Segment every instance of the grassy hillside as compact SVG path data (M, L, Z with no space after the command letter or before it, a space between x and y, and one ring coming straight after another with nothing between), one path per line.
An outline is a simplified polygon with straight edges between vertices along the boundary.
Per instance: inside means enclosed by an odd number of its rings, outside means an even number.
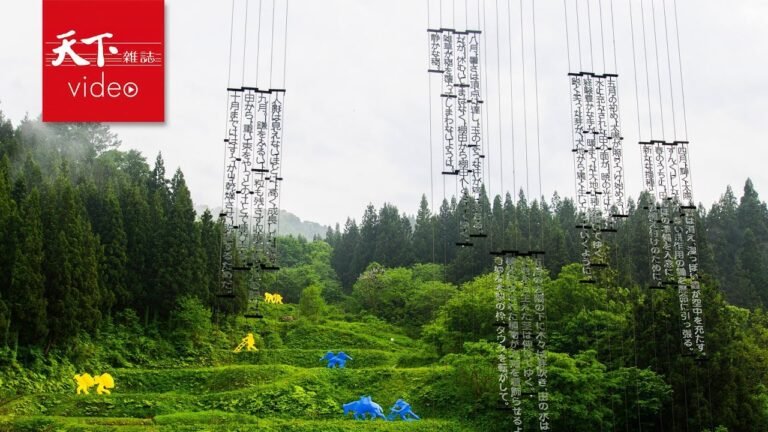
M183 367L170 367L162 362L141 367L118 368L108 371L115 377L116 385L111 395L97 395L94 388L89 395L75 395L75 382L62 378L58 390L30 393L8 398L0 403L0 431L108 430L135 431L252 431L467 431L474 428L446 414L451 412L449 402L439 397L453 373L453 367L430 362L428 354L414 355L426 348L394 327L380 322L367 323L331 320L315 323L300 321L283 322L278 318L294 313L294 305L267 307L265 320L254 321L237 320L222 337L219 345L210 351L209 365L189 364ZM425 420L416 422L357 421L343 416L341 405L368 394L387 411L397 398L406 398ZM231 350L245 333L254 330L263 335L271 333L270 344L259 338L260 351L235 353ZM319 359L328 350L343 350L353 357L345 369L327 369Z

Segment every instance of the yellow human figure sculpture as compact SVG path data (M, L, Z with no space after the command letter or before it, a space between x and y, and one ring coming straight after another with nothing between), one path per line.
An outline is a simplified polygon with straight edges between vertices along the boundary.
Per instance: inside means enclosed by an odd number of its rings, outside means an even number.
M86 373L84 374L77 374L73 377L77 384L76 394L81 394L81 392L85 394L89 394L88 388L89 388L96 384L96 382L90 374Z
M114 380L112 376L107 373L103 374L95 377L94 380L97 385L98 383L97 390L97 394L112 394L108 389L114 388L115 386Z
M248 333L246 337L242 339L241 343L233 350L236 353L240 353L244 347L248 351L259 351L255 346L255 339L253 333Z
M265 303L272 304L283 304L282 301L282 297L281 295L277 293L273 294L269 293L265 293Z
M283 304L283 296L277 293L273 294L268 293L264 293L264 303L275 304Z

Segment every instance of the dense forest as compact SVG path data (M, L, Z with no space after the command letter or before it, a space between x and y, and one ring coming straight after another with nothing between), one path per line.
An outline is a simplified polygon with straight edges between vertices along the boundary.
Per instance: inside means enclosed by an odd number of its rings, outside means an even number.
M142 387L145 378L130 378L130 369L220 365L246 329L256 331L260 347L276 356L295 356L300 350L342 343L360 350L358 361L379 367L394 355L388 374L407 373L392 394L408 394L411 402L435 419L474 419L459 429L439 425L427 430L510 430L509 412L498 410L493 279L489 249L507 248L544 250L552 405L552 430L768 431L768 317L762 308L768 297L768 210L748 179L739 199L729 186L712 207L700 206L698 225L709 360L701 364L681 355L676 293L648 289L648 229L642 208L649 198L644 195L629 203L630 215L608 241L612 265L594 285L580 284L579 247L574 201L556 195L548 199L509 194L481 200L480 207L489 236L468 248L455 247L462 204L446 198L434 212L425 196L414 219L392 205L367 206L359 223L351 218L327 232L325 238L280 237L280 270L261 276L262 290L281 293L288 304L282 309L265 307L265 321L251 325L238 315L246 308L245 281L240 281L236 300L217 299L221 235L220 225L208 211L197 215L182 170L167 174L161 154L150 164L140 152L120 150L120 140L103 124L47 124L28 119L15 126L0 115L0 431L6 414L54 412L54 403L43 397L34 406L8 405L21 396L71 392L71 375L80 368L124 371L126 387ZM290 402L273 409L277 417L291 413L323 419L337 418L335 393L317 383L325 379L319 375L306 383L273 390ZM186 409L263 414L265 401L239 398L199 402L201 407L155 402L122 416L153 416ZM344 382L352 395L376 384L361 375ZM349 326L371 333L353 340L341 331ZM527 422L535 421L533 403L526 405ZM298 364L305 360L277 358L275 364ZM400 348L387 348L388 341L402 341ZM87 415L105 415L76 405Z
M443 199L437 213L432 214L426 196L422 196L414 227L406 215L388 203L378 210L370 204L366 209L359 225L355 219L348 219L343 227L328 230L324 240L334 248L333 266L346 290L350 289L359 275L371 261L390 267L396 267L431 262L445 265L445 280L457 285L492 270L487 251L505 249L546 251L542 261L551 274L558 274L564 265L580 261L581 250L576 209L572 200L555 194L549 201L541 199L530 202L521 190L516 200L507 192L504 199L497 195L491 204L487 198L481 201L481 212L486 216L483 224L490 237L486 239L473 239L476 247L457 248L459 219L462 209L455 199ZM753 309L763 306L768 300L768 257L765 249L768 244L768 207L760 199L751 181L747 179L739 200L729 185L719 200L708 210L700 204L698 226L701 234L698 247L703 270L718 282L718 286L731 304ZM629 199L629 218L619 225L619 232L606 238L613 266L618 271L616 283L621 286L644 286L649 284L650 275L647 239L648 225L644 212L636 210L648 205L648 196L642 195L636 200Z

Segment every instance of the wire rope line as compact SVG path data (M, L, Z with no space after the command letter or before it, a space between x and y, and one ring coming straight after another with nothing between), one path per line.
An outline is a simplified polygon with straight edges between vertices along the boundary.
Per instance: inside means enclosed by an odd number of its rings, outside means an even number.
M646 86L647 94L648 110L650 130L650 135L651 139L655 139L654 132L653 117L651 105L651 91L650 80L649 65L647 47L647 42L645 18L644 5L644 0L640 0L643 43L643 47L645 71Z
M674 14L675 23L677 48L681 89L681 98L683 115L684 131L684 139L688 141L688 127L686 107L685 87L683 75L682 60L680 44L679 25L677 4L677 0L673 0Z
M432 94L432 80L431 75L428 71L427 75L428 91L428 103L429 107L428 124L429 156L430 207L430 214L436 214L434 204L434 168L433 139L433 128L432 119L433 115ZM435 224L430 220L430 224L432 228L432 262L436 262L435 251ZM426 0L427 16L427 27L429 30L430 24L430 0ZM428 55L428 60L431 53L429 43L427 47ZM429 63L427 67L429 70Z
M583 59L581 45L582 45L581 40L581 29L579 9L579 0L575 0L576 23L577 37L578 54L579 62L579 73L584 71L583 63Z
M537 163L539 198L541 202L540 223L540 245L539 250L543 250L544 246L544 198L542 186L541 144L540 111L539 82L537 44L537 39L535 5L534 0L531 0L532 33L533 43L534 65L535 110L537 145Z
M242 62L241 81L241 86L245 86L245 76L247 53L247 45L248 41L247 37L248 27L248 8L249 2L246 0L245 2L244 23L243 46Z
M527 89L525 51L524 22L523 0L520 0L520 24L521 46L522 74L522 92L523 114L523 126L525 150L525 164L526 186L526 195L528 200L531 200L530 191L530 187L528 139L528 120L527 113L528 109L527 98ZM529 207L528 212L528 249L531 250L531 212Z
M271 30L270 53L269 76L269 84L270 88L274 88L273 77L274 55L275 48L274 50L274 40L275 24L275 20L276 0L273 0L272 7Z
M231 5L230 35L229 47L228 64L227 79L228 87L231 87L231 80L232 58L233 41L234 25L234 20L235 0L232 0Z
M257 37L256 58L256 62L255 81L254 86L258 88L259 80L259 72L261 51L260 49L261 41L260 43L261 29L261 20L262 12L263 0L259 0L258 18L257 25Z
M485 119L483 124L487 144L486 149L488 152L488 156L490 156L491 143L490 134L491 130L489 108L489 104L487 98L489 94L488 83L488 73L487 46L488 48L487 35L486 0L482 0L482 12L481 14L480 0L478 0L478 23L480 23L480 18L482 15L482 44L481 55L483 79L481 85L482 91L481 92L484 98L483 108L485 109L485 115L481 115L481 121ZM492 164L489 157L485 157L485 163L488 181L487 188L489 197L493 197L492 190ZM493 246L493 230L490 230L491 240L491 246ZM499 194L503 197L503 188Z
M669 42L669 32L667 12L666 1L662 0L662 5L664 21L666 50L668 71L670 90L671 112L672 117L673 137L676 142L678 139L676 109L674 91L672 67L671 52Z
M588 26L589 38L590 55L591 71L593 72L595 71L594 58L594 54L593 37L591 9L590 4L590 0L586 0Z
M501 91L502 91L500 60L500 32L498 0L495 0L496 30L496 45L497 87L498 129L499 159L499 172L500 190L503 195L504 188L503 167L503 146L502 123ZM502 234L502 250L505 245L506 236Z
M289 4L289 0L286 0L285 14L284 31L284 46L283 69L283 81L282 88L285 89L287 88L286 82L287 76L287 59L288 37L288 18Z
M611 26L612 36L612 40L614 67L614 74L618 74L617 52L616 41L615 24L614 9L613 4L614 6L614 0L609 0L610 6Z
M598 10L600 29L600 44L602 55L602 74L607 74L606 49L605 26L603 16L603 0L598 0ZM607 325L602 329L606 332L608 359L608 363L607 367L610 368L613 364L613 348L612 337ZM616 409L614 399L614 392L611 388L609 392L611 419L611 430L615 431L616 427ZM611 290L608 290L606 298L610 303L611 299ZM608 175L612 177L611 173L612 167L608 171ZM607 219L611 215L606 215ZM606 255L606 262L608 258Z
M657 75L659 98L660 122L662 140L666 140L664 110L662 92L661 72L658 42L657 29L655 5L655 0L650 0L651 4L652 21L653 27L654 45Z
M512 157L512 192L513 196L517 193L516 154L515 122L514 93L514 87L512 61L513 56L512 35L512 20L511 11L512 7L511 2L507 2L507 13L509 29L508 38L510 65L509 73L510 87L510 129ZM512 206L513 215L515 223L514 238L514 247L518 247L517 210L516 206Z
M603 73L607 72L606 58L605 37L604 25L603 16L603 0L598 0L598 9L600 20L601 47L602 51Z
M286 88L287 51L288 45L288 20L289 0L285 0L285 16L283 42L283 55L282 88L284 91ZM281 133L280 147L279 151L281 160L279 171L278 196L278 209L282 208L281 202L283 194L282 193L282 172L285 161L284 142L284 127ZM285 92L283 92L283 106L282 123L285 124L286 108L286 99ZM278 248L279 242L275 242L275 247L276 255L278 255ZM277 229L279 234L279 222L280 218L278 217Z
M568 72L572 72L571 60L570 35L569 30L568 13L567 0L563 0L564 9L565 15L565 24L566 44L567 56Z
M637 62L637 55L634 19L633 17L632 0L627 0L629 7L630 24L633 59L633 76L635 87L635 96L637 118L638 130L638 135L639 141L643 141L643 131L641 119L640 96ZM642 161L641 163L641 169L642 167Z

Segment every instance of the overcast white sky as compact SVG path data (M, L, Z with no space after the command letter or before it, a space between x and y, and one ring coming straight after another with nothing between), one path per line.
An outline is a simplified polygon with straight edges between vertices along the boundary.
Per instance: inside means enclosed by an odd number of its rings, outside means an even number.
M430 189L426 57L426 0L290 0L288 48L283 207L305 219L327 224L344 221L348 215L359 219L366 204L391 202L409 213L415 213L420 196ZM746 177L751 177L759 191L768 194L767 154L763 134L768 125L768 83L765 78L768 65L768 2L761 0L678 0L695 198L709 206L729 184L740 190ZM113 125L123 141L123 149L136 148L151 160L161 150L169 170L182 167L197 205L220 206L230 18L230 1L166 0L166 123L158 124ZM563 3L558 0L535 0L537 14L543 193L548 196L555 190L568 197L573 194L573 168L568 131L570 127ZM16 123L27 114L34 118L41 112L41 0L0 0L0 110ZM638 139L627 0L613 0L616 6L618 57L625 141L628 193L636 197L640 187L640 153L635 143ZM513 37L513 81L520 87L519 48L519 0L499 0L502 96L509 94L509 70L507 4L512 5ZM502 137L504 141L504 189L524 185L521 120L516 120L517 174L513 180L508 119L509 97L502 98ZM495 0L486 0L487 50L495 56ZM498 132L491 130L492 192L499 191ZM489 109L498 111L495 58L489 57ZM530 145L535 145L533 110L529 109ZM442 180L435 176L435 199L442 199ZM251 0L250 31L253 38L256 0ZM461 28L464 0L455 0ZM522 119L522 105L516 92L516 119ZM536 172L532 170L531 191L537 193ZM437 23L436 0L432 0L433 25ZM531 146L531 165L535 165L535 150ZM445 11L443 25L452 24ZM444 9L454 0L443 0ZM534 106L529 89L529 108ZM478 0L468 0L475 9ZM249 51L249 63L256 56Z

